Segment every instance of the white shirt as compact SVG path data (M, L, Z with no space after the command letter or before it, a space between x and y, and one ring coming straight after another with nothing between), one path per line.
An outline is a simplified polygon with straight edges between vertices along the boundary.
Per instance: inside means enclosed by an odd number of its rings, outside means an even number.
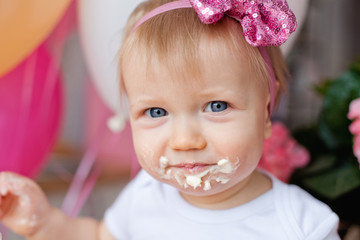
M177 189L169 185L159 182L142 170L134 180L127 186L114 203L105 213L105 221L109 230L116 239L137 240L143 239L150 240L160 240L164 239L179 240L199 240L204 239L208 240L255 239L274 239L278 240L301 239L314 240L331 239L340 239L337 234L338 218L327 205L319 201L297 186L284 184L269 174L273 183L273 188L257 198L245 204L234 208L223 210L211 210L198 208L191 205L183 199Z

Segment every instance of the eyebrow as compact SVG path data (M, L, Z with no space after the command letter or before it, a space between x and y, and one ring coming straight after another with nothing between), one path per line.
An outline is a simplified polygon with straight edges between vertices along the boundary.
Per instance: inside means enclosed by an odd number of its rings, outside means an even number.
M212 88L204 90L202 90L199 92L199 96L204 97L211 97L215 95L218 95L220 93L232 93L233 91L226 89L225 89L221 87L215 87L217 88Z
M217 88L213 88L198 92L200 97L209 98L215 97L221 95L221 94L234 96L239 97L244 96L245 94L238 91L231 90L220 87L215 87Z
M142 104L145 105L151 105L155 104L156 106L156 103L162 101L161 99L160 101L158 97L154 98L156 97L144 96L143 95L141 96L136 98L134 102L129 104L130 109L131 107L135 107Z

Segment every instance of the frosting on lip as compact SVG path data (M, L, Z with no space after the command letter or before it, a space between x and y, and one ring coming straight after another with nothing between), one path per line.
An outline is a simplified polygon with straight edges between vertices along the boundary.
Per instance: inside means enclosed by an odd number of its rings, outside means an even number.
M171 165L168 159L164 156L162 156L159 161L160 165L160 173L164 179L175 179L180 186L187 188L190 186L195 189L203 185L203 190L207 191L211 189L211 181L215 181L222 184L226 184L230 180L229 175L233 173L239 166L239 160L237 163L233 164L230 160L225 158L218 161L217 164L189 163L180 164L176 165ZM182 171L173 171L172 167L176 168Z

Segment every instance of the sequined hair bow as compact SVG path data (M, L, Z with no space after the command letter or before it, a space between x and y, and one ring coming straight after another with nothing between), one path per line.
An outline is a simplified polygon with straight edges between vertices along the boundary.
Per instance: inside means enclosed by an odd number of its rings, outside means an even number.
M290 34L295 31L297 25L294 13L290 10L286 1L284 0L201 0L190 0L190 3L198 14L202 22L208 24L215 23L221 19L225 14L239 21L243 28L244 36L249 44L256 47L261 46L279 46L286 41Z
M247 42L254 47L265 46L281 46L295 30L297 26L295 15L290 9L286 1L287 0L203 0L179 0L163 5L156 9L158 13L150 15L145 21L153 16L171 9L190 7L190 4L197 13L201 21L206 24L210 24L215 23L221 19L225 14L239 21L242 26L244 36ZM144 21L137 23L137 26L144 22Z
M193 8L197 13L201 21L206 24L210 24L218 22L224 15L234 18L242 25L243 30L243 34L247 42L251 45L258 48L266 64L269 75L270 106L269 109L271 115L274 106L276 91L276 81L270 58L265 47L266 46L279 46L287 40L291 33L295 31L297 25L294 13L290 10L286 0L179 0L167 3L156 8L148 13L134 26L133 31L143 23L154 16L171 10L183 8Z

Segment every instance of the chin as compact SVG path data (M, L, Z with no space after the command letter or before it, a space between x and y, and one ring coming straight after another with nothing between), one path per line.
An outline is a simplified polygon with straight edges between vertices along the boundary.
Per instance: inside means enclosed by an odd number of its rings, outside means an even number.
M233 187L237 183L233 183L230 179L230 181L223 184L215 181L210 183L211 188L203 182L202 181L201 185L195 188L190 186L185 186L185 187L176 183L171 182L167 184L169 184L176 188L182 193L193 196L202 197L206 197L222 193Z

